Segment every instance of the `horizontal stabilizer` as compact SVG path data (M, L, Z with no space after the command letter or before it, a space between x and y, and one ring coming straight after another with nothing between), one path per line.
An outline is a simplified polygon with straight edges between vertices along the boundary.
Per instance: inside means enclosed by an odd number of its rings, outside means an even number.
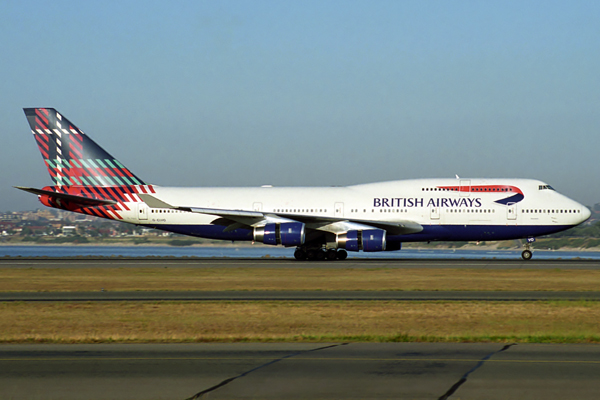
M92 207L112 205L117 204L117 202L112 200L95 199L86 197L62 193L39 189L33 188L15 186L15 188L31 193L41 196L42 195L46 195L53 198L67 201L83 205L85 207Z

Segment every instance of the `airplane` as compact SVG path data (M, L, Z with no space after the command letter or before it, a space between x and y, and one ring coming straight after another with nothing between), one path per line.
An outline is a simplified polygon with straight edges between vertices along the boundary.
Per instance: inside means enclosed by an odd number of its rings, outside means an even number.
M17 186L16 188L38 195L40 202L46 206L191 236L232 241L249 241L295 248L294 257L299 260L345 260L350 252L375 252L400 250L402 242L461 241L494 241L526 238L525 248L521 255L524 260L532 259L531 245L537 237L569 229L586 221L591 214L588 208L554 190L551 186L541 181L528 179L472 179L458 178L401 180L339 187L206 187L202 188L164 187L150 184L140 178L93 141L90 137L53 108L24 108L25 115L54 184L41 189Z

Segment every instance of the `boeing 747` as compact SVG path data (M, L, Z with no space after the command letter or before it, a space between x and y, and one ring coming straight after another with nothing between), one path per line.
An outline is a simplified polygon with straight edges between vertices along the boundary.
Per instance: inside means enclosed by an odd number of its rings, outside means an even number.
M590 211L583 205L559 193L546 183L528 179L427 179L403 180L338 187L164 187L150 184L140 178L98 145L87 135L53 108L25 108L25 114L54 185L42 188L16 187L37 195L42 203L46 206L191 236L232 241L250 241L295 248L294 257L299 260L344 260L350 251L378 252L400 250L402 242L459 241L493 241L513 239L527 239L522 258L528 261L532 256L530 245L536 237L562 231L578 225L590 218Z

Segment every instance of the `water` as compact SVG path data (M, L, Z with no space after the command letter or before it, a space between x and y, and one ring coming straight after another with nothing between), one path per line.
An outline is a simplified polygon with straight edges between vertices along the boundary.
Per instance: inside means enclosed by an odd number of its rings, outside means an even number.
M220 257L235 258L260 258L268 256L272 258L293 258L294 248L270 247L261 246L251 247L182 247L160 246L21 246L0 246L0 257L69 257L86 256L159 257L187 257L210 258ZM520 259L521 251L509 250L489 250L433 249L422 250L412 249L405 249L400 251L390 252L366 253L355 253L349 252L349 258L358 259L376 259L380 258L391 259ZM573 259L581 259L600 260L600 252L554 251L535 250L534 255L534 260Z

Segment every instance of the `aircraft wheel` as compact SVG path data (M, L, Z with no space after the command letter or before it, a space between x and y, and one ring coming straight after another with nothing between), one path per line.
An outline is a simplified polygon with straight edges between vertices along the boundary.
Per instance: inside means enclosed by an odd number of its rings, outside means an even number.
M312 261L316 259L317 255L317 250L313 249L308 249L306 252L306 256L309 261Z
M530 260L532 257L532 252L529 250L524 250L522 253L522 258L525 260Z
M347 258L348 254L345 250L338 250L337 253L337 259L340 260L345 260Z
M301 261L306 259L307 257L307 256L306 252L301 249L296 249L294 253L294 256L296 259Z
M325 259L326 255L326 252L323 250L316 250L316 254L315 258L317 261L321 261Z
M337 256L337 251L334 249L328 249L326 252L326 259L331 261L336 260Z

